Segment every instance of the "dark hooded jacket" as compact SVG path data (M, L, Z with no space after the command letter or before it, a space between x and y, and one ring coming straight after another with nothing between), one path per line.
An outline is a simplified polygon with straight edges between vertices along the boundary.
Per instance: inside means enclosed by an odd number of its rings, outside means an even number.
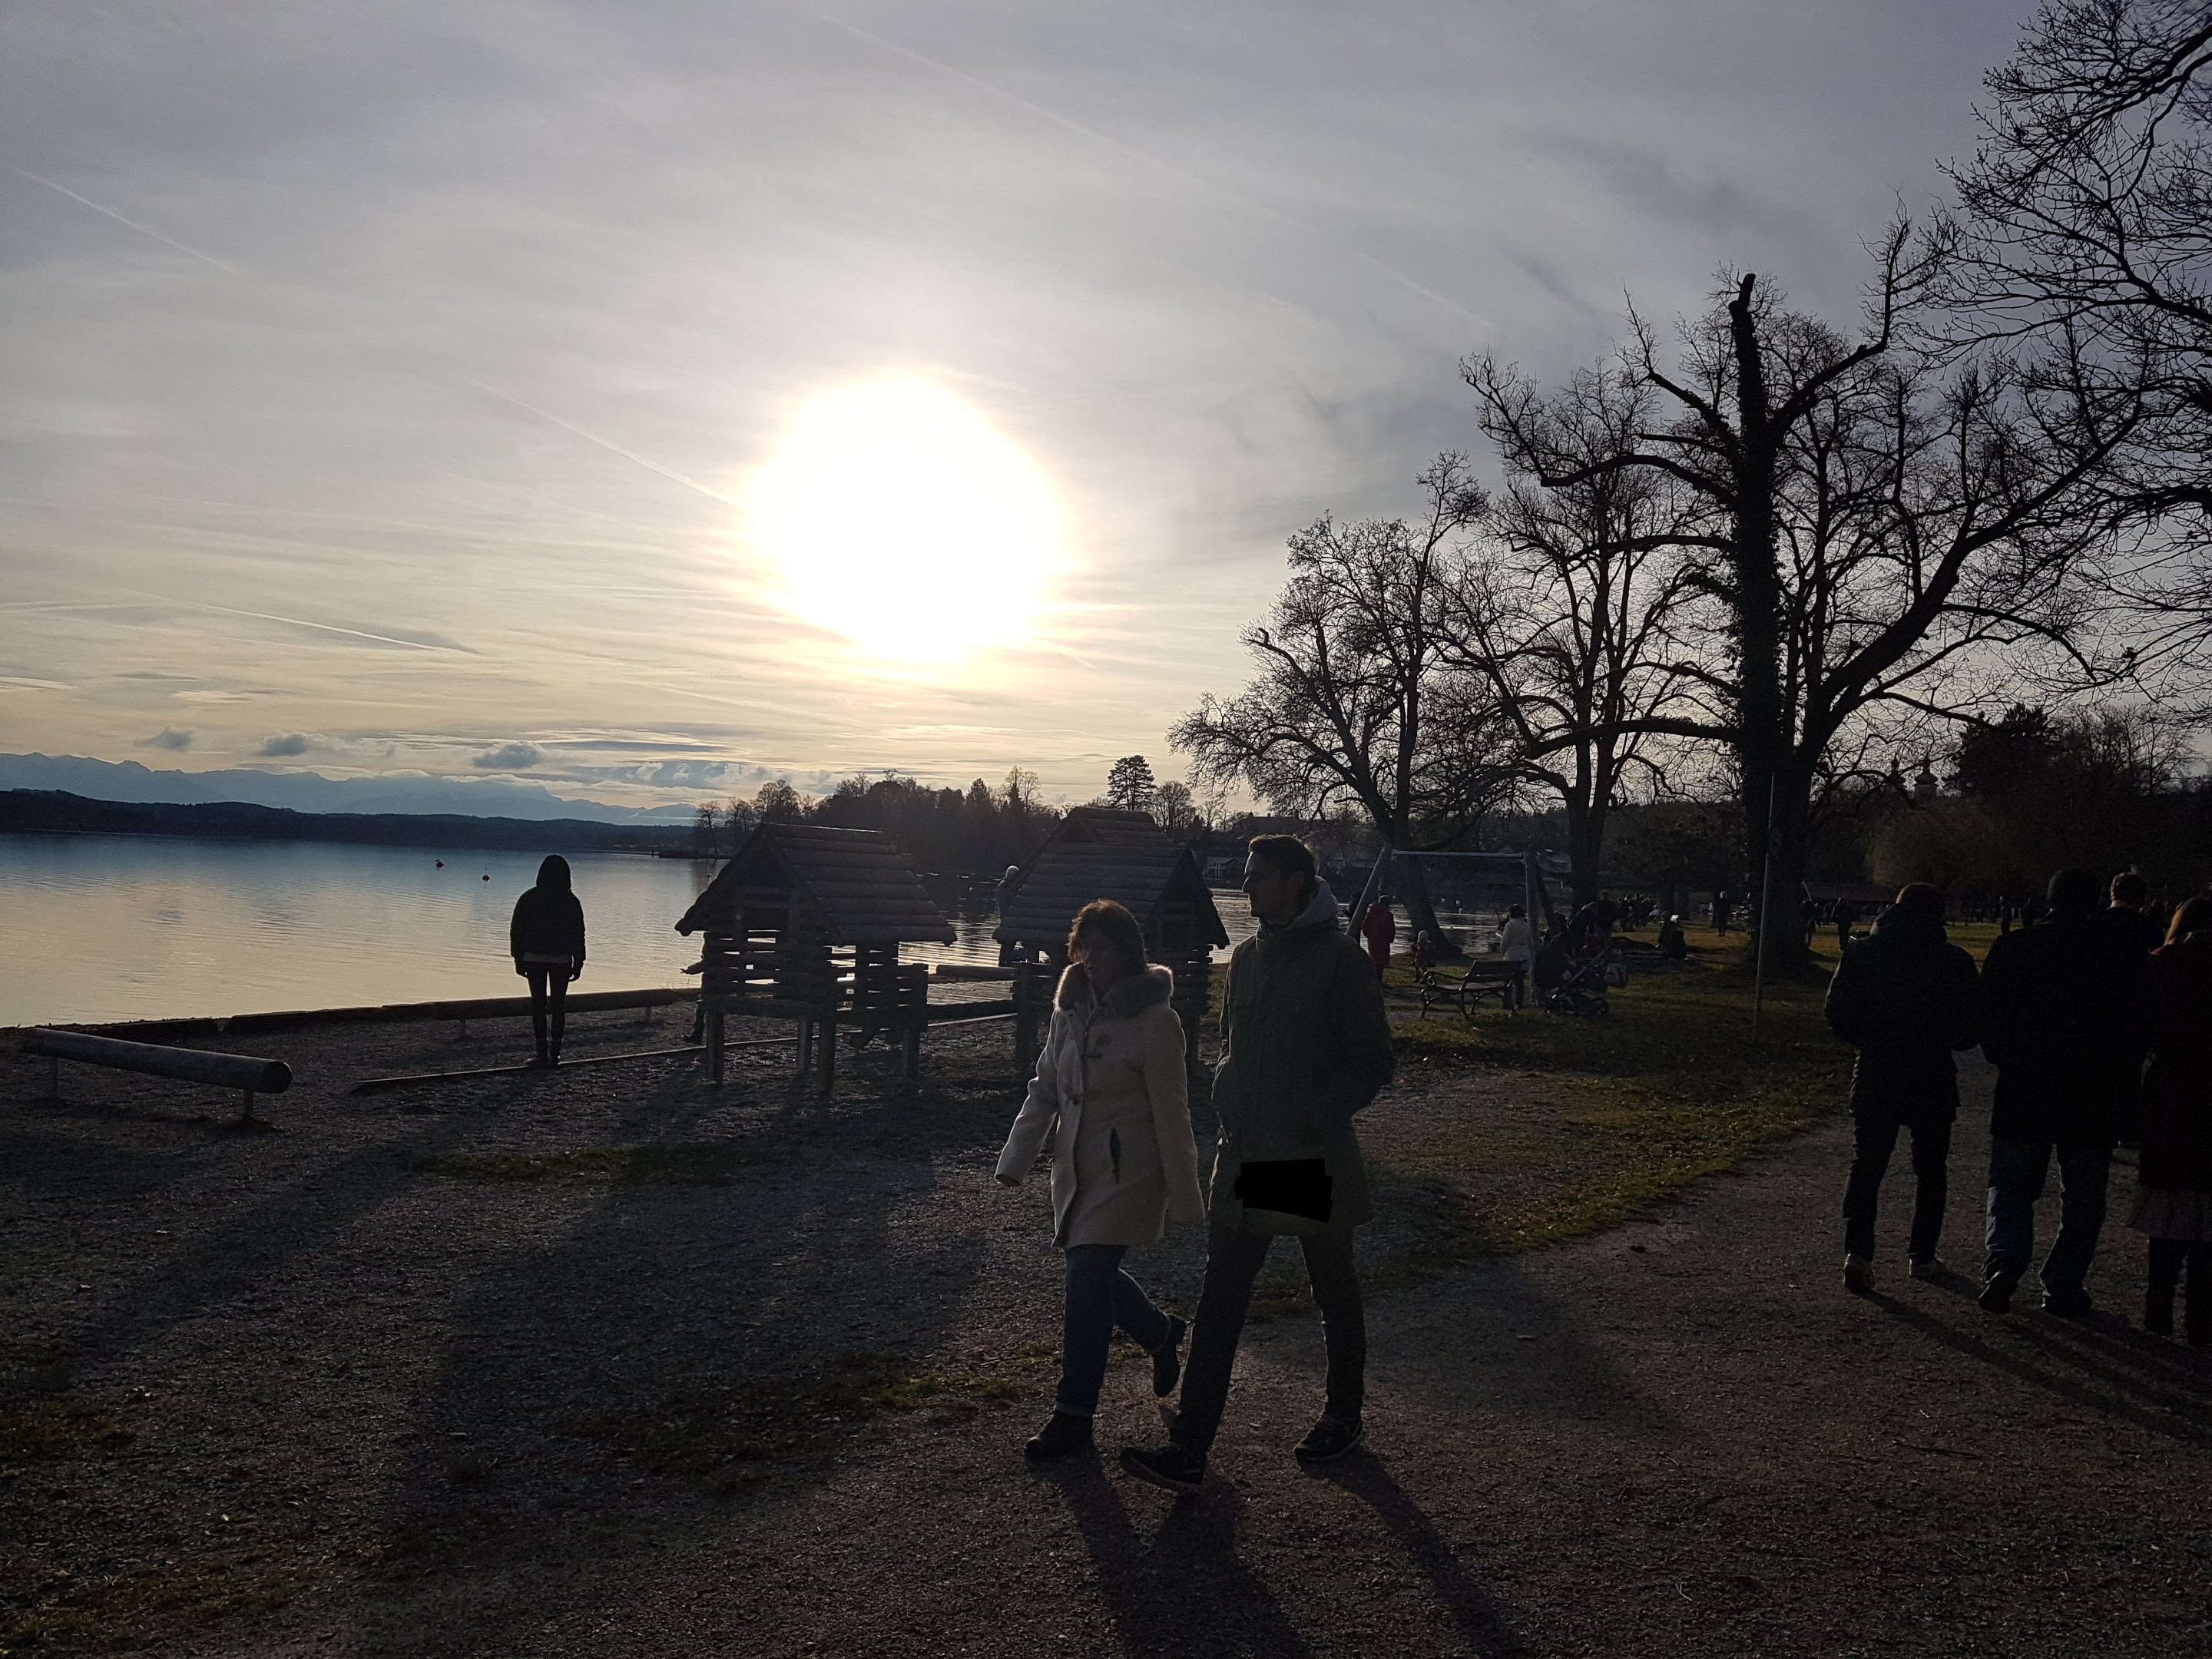
M510 925L510 953L521 973L526 956L565 957L572 961L571 973L580 972L586 956L586 929L581 905L571 889L571 873L565 859L555 854L543 860L535 886L525 891L516 902Z
M1855 1116L1887 1116L1905 1123L1948 1124L1957 1116L1958 1097L1953 1050L1972 1048L1981 1037L1979 988L1974 961L1964 950L1948 943L1941 916L1894 905L1881 914L1869 937L1848 946L1826 994L1826 1016L1834 1035L1859 1048L1850 1099Z
M1264 927L1231 954L1222 1017L1223 1054L1211 1096L1220 1130L1208 1209L1212 1222L1246 1232L1304 1234L1345 1230L1372 1218L1372 1199L1352 1121L1395 1074L1395 1050L1380 985L1364 951L1339 929L1337 900L1322 883L1302 915L1285 927ZM1245 1205L1238 1188L1246 1162L1306 1164L1318 1159L1330 1194L1326 1219Z
M2142 1083L2140 1181L2145 1186L2171 1190L2212 1192L2212 933L2199 931L2160 949L2149 958L2144 981L2150 1064Z
M1984 1052L1998 1068L1990 1131L1995 1138L2032 1143L2112 1146L2125 1076L2142 1057L2141 960L2115 931L2088 911L2053 911L2048 919L1996 939L1987 953L1983 973L1984 1005Z

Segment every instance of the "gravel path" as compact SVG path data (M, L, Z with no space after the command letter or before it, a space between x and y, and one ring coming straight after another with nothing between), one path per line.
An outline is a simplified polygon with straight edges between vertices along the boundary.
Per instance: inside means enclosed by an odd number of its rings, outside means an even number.
M21 1651L119 1649L136 1636L177 1654L1771 1654L2204 1655L2212 1638L2212 1358L2136 1332L2142 1243L2113 1222L2094 1285L2111 1310L2084 1325L1978 1311L1965 1277L1915 1284L1902 1273L1903 1170L1887 1194L1881 1295L1852 1299L1836 1285L1846 1123L1826 1125L1641 1223L1577 1244L1443 1272L1371 1300L1370 1449L1320 1479L1288 1457L1319 1397L1319 1329L1295 1317L1251 1330L1207 1494L1181 1504L1113 1471L1109 1449L1158 1426L1135 1355L1118 1359L1099 1425L1108 1458L1039 1475L1018 1455L1047 1398L1058 1297L1041 1182L1014 1195L990 1188L988 1164L1011 1110L997 1027L942 1040L923 1097L888 1096L865 1060L830 1103L789 1097L769 1052L719 1093L665 1060L353 1100L351 1078L456 1060L449 1028L325 1030L265 1044L301 1073L262 1136L192 1120L224 1104L169 1085L76 1072L65 1104L35 1102L43 1068L0 1063L0 1404L55 1439L0 1472L0 1607ZM1511 1111L1512 1079L1464 1073L1401 1085L1374 1109L1378 1141L1436 1115ZM1972 1265L1985 1079L1972 1077L1948 1252ZM1134 1264L1158 1295L1188 1309L1202 1263L1187 1238ZM673 1031L609 1016L583 1024L570 1051L659 1046ZM630 1179L562 1178L561 1152L655 1148ZM469 1064L497 1059L504 1036L469 1044Z

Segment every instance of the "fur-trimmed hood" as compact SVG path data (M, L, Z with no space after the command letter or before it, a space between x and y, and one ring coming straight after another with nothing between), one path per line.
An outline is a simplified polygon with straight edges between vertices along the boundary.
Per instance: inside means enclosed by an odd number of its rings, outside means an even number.
M1102 1012L1125 1018L1170 1000L1174 988L1173 972L1160 964L1146 964L1139 972L1125 976L1105 994ZM1055 998L1055 1008L1065 1010L1080 1007L1090 1000L1091 988L1083 963L1072 963L1061 975Z

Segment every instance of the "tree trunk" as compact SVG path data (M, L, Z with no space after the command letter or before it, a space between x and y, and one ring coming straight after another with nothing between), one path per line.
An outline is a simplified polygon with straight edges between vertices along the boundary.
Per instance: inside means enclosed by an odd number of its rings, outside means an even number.
M1567 826L1570 872L1571 915L1599 897L1600 866L1605 812L1589 800L1570 793L1563 798Z
M1743 805L1751 902L1759 906L1759 930L1749 936L1754 956L1764 934L1767 971L1786 975L1801 970L1810 959L1799 915L1809 848L1810 779L1800 763L1760 769L1757 786L1753 785L1753 769L1747 764Z
M1457 961L1462 959L1466 952L1446 935L1436 915L1427 881L1425 867L1418 857L1394 857L1392 863L1395 878L1392 884L1398 889L1414 933L1428 932L1440 960Z

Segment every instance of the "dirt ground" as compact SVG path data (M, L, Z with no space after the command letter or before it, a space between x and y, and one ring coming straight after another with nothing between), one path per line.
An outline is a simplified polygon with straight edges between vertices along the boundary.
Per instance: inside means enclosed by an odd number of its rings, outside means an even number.
M708 1087L688 1061L658 1060L352 1097L359 1077L511 1058L526 1042L510 1025L316 1028L253 1041L300 1073L258 1135L223 1127L229 1101L180 1085L65 1067L63 1101L43 1101L43 1063L0 1061L0 1653L157 1650L181 1655L1711 1654L2212 1654L2212 1358L2136 1330L2143 1248L2123 1226L2132 1170L2118 1169L2090 1322L1981 1313L1967 1275L1913 1283L1903 1273L1904 1158L1886 1194L1879 1295L1854 1299L1838 1285L1846 1121L1820 1126L1635 1224L1561 1247L1407 1275L1372 1297L1369 1449L1317 1478L1288 1455L1319 1402L1320 1330L1302 1316L1252 1328L1206 1496L1185 1504L1121 1476L1111 1448L1159 1430L1139 1355L1119 1354L1098 1425L1105 1457L1035 1474L1019 1454L1048 1401L1060 1293L1042 1182L1001 1193L989 1169L1012 1109L1004 1025L933 1037L931 1085L903 1097L864 1055L827 1103L786 1091L782 1050L750 1050L730 1087ZM1367 1115L1376 1158L1425 1127L1536 1110L1513 1074L1469 1071L1401 1081ZM1987 1079L1970 1072L1946 1255L1974 1267ZM1203 1268L1200 1240L1182 1236L1131 1264L1159 1299L1188 1311ZM603 1015L581 1020L571 1055L664 1046L681 1025ZM1391 1224L1389 1186L1364 1254L1402 1266L1421 1234Z

